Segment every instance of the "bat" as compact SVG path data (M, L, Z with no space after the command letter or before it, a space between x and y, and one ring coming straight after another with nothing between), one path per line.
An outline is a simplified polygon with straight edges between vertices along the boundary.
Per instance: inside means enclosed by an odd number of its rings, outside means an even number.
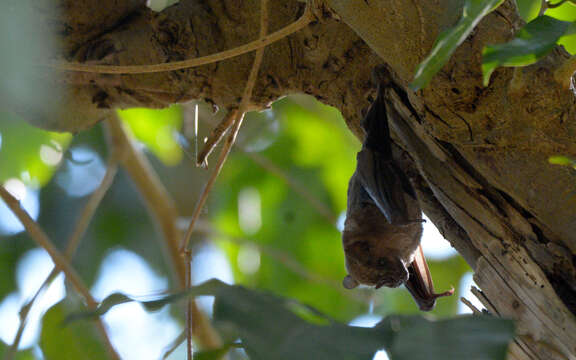
M453 295L453 289L439 294L435 293L430 272L420 245L422 230L422 212L415 192L410 181L393 156L388 119L388 107L392 105L388 100L387 91L395 91L390 82L380 79L377 96L365 117L362 124L366 134L361 151L357 155L357 167L349 182L347 212L342 239L348 274L343 281L343 286L349 290L361 284L373 286L377 289L383 286L394 288L404 284L422 311L432 311L437 297Z

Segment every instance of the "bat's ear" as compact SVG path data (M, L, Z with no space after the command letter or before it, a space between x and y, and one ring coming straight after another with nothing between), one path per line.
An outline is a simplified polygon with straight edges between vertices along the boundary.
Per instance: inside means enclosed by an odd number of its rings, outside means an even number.
M348 275L346 276L345 276L342 282L343 287L347 289L352 289L356 288L359 284L358 281L353 278L349 275Z

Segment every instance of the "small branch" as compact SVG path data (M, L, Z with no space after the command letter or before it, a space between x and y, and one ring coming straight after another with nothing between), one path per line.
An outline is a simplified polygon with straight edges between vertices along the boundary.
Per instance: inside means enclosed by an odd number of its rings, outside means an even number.
M97 189L93 192L83 210L69 239L65 253L66 259L71 259L79 244L98 207L104 196L113 182L118 169L117 162L114 156L111 157L105 175ZM28 316L33 305L39 297L49 286L61 271L55 267L46 278L33 297L24 305L20 311L20 324L14 340L5 357L5 360L11 360L16 353L18 348L24 331L27 324Z
M196 160L196 166L207 167L207 159L208 157L220 141L228 129L233 125L234 121L237 117L238 111L237 109L231 109L224 117L218 125L211 131L210 135L203 148Z
M0 184L0 196L6 204L23 225L30 236L38 245L46 250L57 268L63 271L68 279L79 292L86 298L91 298L90 292L74 269L63 254L59 251L46 234L40 227L20 205L20 202L15 198Z
M55 265L54 267L65 273L67 279L78 292L85 300L89 309L95 309L97 305L96 300L91 295L89 290L83 282L80 277L64 255L58 250L43 230L29 215L20 205L19 201L15 198L0 184L0 197L20 221L23 225L30 236L38 245L47 251ZM118 355L115 351L110 342L103 324L100 319L97 324L102 332L108 348L111 354L114 359L119 359Z
M194 311L193 306L193 299L189 296L187 300L186 311L186 328L187 350L187 360L193 360L193 342L192 338L193 334L193 315ZM191 288L192 282L191 277L192 273L191 268L191 260L192 258L190 249L185 253L186 268L187 266L186 279L186 287L187 289Z
M247 81L238 112L230 133L227 138L220 153L218 161L205 187L202 192L192 216L188 229L182 241L180 250L183 254L188 247L195 224L198 219L210 192L229 154L234 143L243 120L245 112L248 106L261 64L264 51L264 47L257 49L252 68ZM261 6L260 29L260 38L264 38L268 27L268 21L267 0L261 0Z
M472 302L467 299L463 297L461 297L460 300L463 304L467 306L474 314L480 314L483 312L476 307L472 304Z
M138 74L171 71L195 67L221 61L247 53L255 50L258 51L269 45L286 37L306 27L312 21L314 17L312 13L311 4L307 3L304 13L300 18L291 24L277 31L266 36L261 36L259 39L238 47L211 55L180 61L166 63L147 65L93 65L81 63L73 63L61 62L53 63L52 67L60 70L108 74Z
M162 358L162 360L166 360L186 339L186 331L182 331L178 336L172 343L172 344L165 349Z
M151 216L158 224L169 252L170 262L173 266L180 288L186 288L186 267L183 259L180 255L178 246L181 234L176 225L178 214L170 196L146 158L135 147L132 141L128 136L116 113L107 122L113 148L124 149L122 165L126 170L142 196ZM194 319L193 333L201 346L207 349L219 348L221 344L220 336L212 326L206 315L199 310L194 301L192 307Z
M124 126L115 113L107 122L109 132L113 148L125 148L125 154L121 165L126 170L142 196L147 207L153 219L157 222L166 241L166 245L171 259L179 261L172 261L175 267L176 277L181 287L185 286L186 273L184 264L180 259L178 248L178 243L179 233L174 226L174 218L177 218L178 214L170 196L150 164L143 154L136 148L133 142L129 137Z

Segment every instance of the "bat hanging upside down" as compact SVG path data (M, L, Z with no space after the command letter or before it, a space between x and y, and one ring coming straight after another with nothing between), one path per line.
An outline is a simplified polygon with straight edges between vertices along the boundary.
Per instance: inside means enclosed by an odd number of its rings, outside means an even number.
M370 108L362 124L366 135L361 151L357 155L357 168L349 182L347 214L343 235L343 244L348 274L343 281L344 288L351 289L361 284L373 286L377 289L383 286L396 287L404 284L422 311L429 311L434 307L436 298L453 294L453 289L439 294L434 293L432 279L420 245L420 240L422 233L422 212L410 181L394 159L392 152L387 109L391 105L388 101L387 91L395 91L380 80L377 97Z

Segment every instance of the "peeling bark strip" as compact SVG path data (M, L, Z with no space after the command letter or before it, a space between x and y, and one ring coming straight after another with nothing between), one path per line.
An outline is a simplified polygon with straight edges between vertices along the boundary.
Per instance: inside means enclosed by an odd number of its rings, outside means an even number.
M426 211L446 230L447 237L475 268L482 299L493 313L518 319L519 335L511 357L521 359L576 359L575 297L576 287L574 256L576 249L576 178L571 170L547 164L548 156L563 155L576 158L576 129L574 95L565 88L566 79L557 77L564 72L567 55L559 48L537 64L524 68L495 70L489 87L483 87L480 67L482 46L507 41L521 23L513 1L508 1L484 19L427 88L416 93L407 93L396 101L397 120L394 125L399 143L414 158L421 183L418 187ZM384 0L355 1L325 0L341 23L328 15L267 48L252 100L256 107L265 107L281 96L292 93L306 93L341 110L351 129L361 138L360 121L372 91L370 73L375 64L388 63L397 75L400 89L411 80L416 65L425 57L439 32L457 21L459 2L454 0L422 1ZM258 3L250 1L215 0L201 1L184 0L158 13L143 7L143 1L60 0L64 15L48 21L59 26L64 52L68 61L87 61L92 64L136 65L170 62L213 54L245 44L258 36ZM74 131L91 126L110 109L136 106L159 107L199 98L226 109L238 104L254 54L245 55L192 69L140 75L118 75L65 73L65 80L70 86L60 112L33 112L30 121L41 127ZM270 32L286 26L301 17L305 4L294 0L279 0L271 3Z

